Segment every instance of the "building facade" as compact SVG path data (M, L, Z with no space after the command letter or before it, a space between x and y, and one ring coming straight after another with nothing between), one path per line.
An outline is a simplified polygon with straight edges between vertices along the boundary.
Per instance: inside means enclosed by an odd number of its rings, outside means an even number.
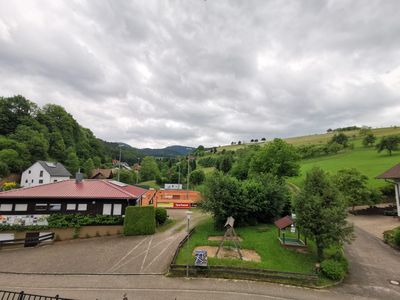
M39 185L57 182L70 179L71 175L67 169L60 163L56 163L44 161L38 161L23 172L21 178L20 187L31 187Z

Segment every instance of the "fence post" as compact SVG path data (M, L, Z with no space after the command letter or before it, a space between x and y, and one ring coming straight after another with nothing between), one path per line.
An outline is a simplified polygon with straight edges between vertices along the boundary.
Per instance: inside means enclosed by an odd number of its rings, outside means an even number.
M19 294L18 299L16 300L23 300L24 298L24 291L21 291Z

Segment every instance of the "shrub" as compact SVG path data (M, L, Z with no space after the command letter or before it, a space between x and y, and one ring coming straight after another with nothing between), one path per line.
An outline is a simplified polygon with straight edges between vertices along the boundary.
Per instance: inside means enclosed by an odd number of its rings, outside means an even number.
M155 211L155 218L158 225L161 225L165 223L168 217L167 212L168 211L164 208L156 208Z
M396 246L400 246L400 229L397 229L394 234L394 243Z
M125 211L124 228L124 235L145 235L154 234L156 225L155 214L155 210L153 206L138 207L132 206L128 206Z
M328 259L321 262L321 270L324 275L328 278L334 280L340 280L344 278L346 273L346 272L342 263L333 259Z

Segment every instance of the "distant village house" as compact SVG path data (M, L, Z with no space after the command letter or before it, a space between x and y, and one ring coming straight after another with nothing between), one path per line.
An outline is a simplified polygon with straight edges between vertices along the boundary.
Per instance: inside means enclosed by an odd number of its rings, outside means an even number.
M71 175L69 171L62 164L57 162L38 161L23 172L21 178L20 187L31 187L43 184L58 182L70 179Z

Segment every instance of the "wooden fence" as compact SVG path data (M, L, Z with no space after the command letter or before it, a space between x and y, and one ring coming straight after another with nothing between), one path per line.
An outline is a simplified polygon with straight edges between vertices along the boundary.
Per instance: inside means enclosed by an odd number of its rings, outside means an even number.
M176 264L177 257L180 251L187 240L192 235L196 228L193 228L180 243L173 257L169 270L170 275L175 276L185 276L188 269L189 273L189 276L194 276L230 278L247 279L253 280L274 281L291 283L313 285L317 284L319 277L317 274L311 274L291 272L285 272L265 269L247 268L224 266L218 266L198 267L194 265L182 265Z
M73 299L62 298L57 295L55 297L38 295L31 294L27 294L22 291L20 292L16 292L6 291L0 290L0 300L71 300Z

